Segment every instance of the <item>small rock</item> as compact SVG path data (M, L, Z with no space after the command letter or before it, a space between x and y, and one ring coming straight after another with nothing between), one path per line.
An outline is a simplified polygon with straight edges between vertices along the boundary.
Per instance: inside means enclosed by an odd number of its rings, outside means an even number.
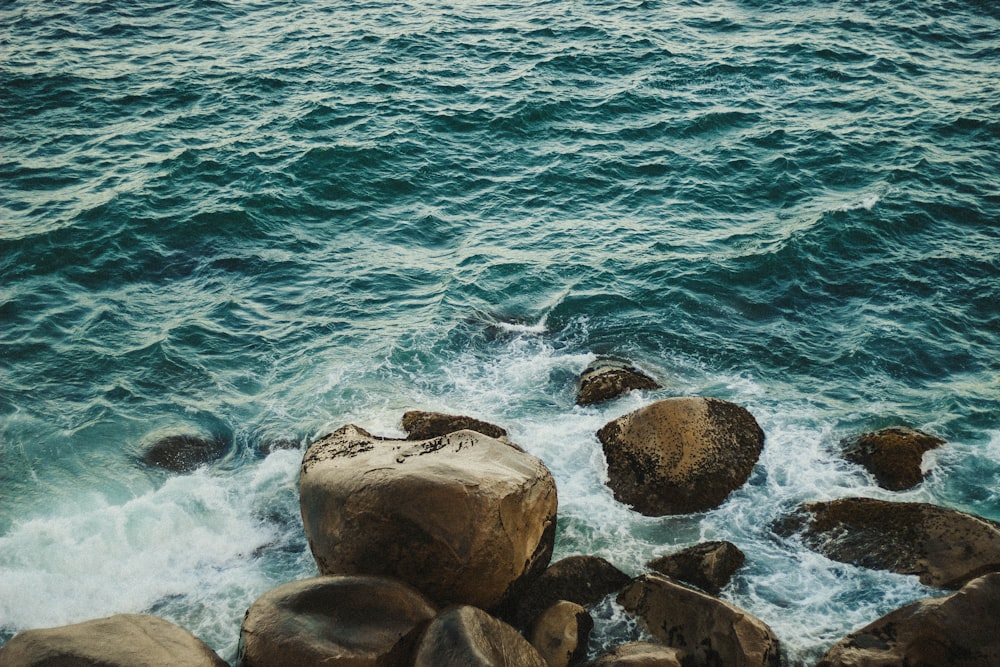
M651 390L661 388L657 382L634 367L622 361L609 358L599 358L586 367L579 378L576 402L579 405L588 405L612 399L632 390Z
M682 667L684 658L688 655L683 650L656 643L639 641L623 644L603 654L594 660L586 664L586 667Z
M623 416L605 425L597 434L603 446L608 465L608 484L617 499L632 506L636 511L649 516L690 513L711 509L722 503L730 493L745 483L758 459L764 443L764 435L753 416L742 407L715 398L673 398L660 401Z
M922 457L925 452L945 444L944 440L915 429L904 427L890 427L842 441L845 459L862 465L872 473L880 486L889 490L905 490L917 485L923 480Z
M370 666L389 667L393 648L401 638L419 625L434 618L436 611L429 601L412 587L393 579L368 576L322 576L288 583L271 590L255 601L245 615L240 634L240 664L244 667L281 667L285 665Z
M582 660L586 652L590 633L595 625L589 613L581 605L568 601L560 600L540 614L533 624L529 636L529 640L550 667L567 667Z
M723 541L714 541L699 544L669 555L662 556L648 563L648 567L671 578L696 586L711 595L716 595L729 581L734 573L744 564L745 557L744 553L732 543Z
M0 664L4 667L43 667L63 665L69 666L132 667L150 667L156 665L183 665L187 667L227 667L226 663L202 641L187 631L163 619L148 615L116 615L111 617L55 628L30 630L19 633L0 649Z
M610 594L617 592L632 580L629 576L616 568L606 560L600 557L580 555L564 558L551 565L513 598L510 605L501 612L501 617L519 628L527 629L543 611L559 601L563 600L586 606L595 604Z
M651 633L659 640L672 647L686 649L695 665L723 665L737 667L778 667L780 656L778 641L774 633L765 623L746 612L722 600L688 588L657 574L645 574L635 579L618 597L618 602L628 611L642 618Z
M412 667L547 667L544 660L530 643L510 626L475 607L464 605L449 608L436 617L427 627L417 642Z
M424 440L438 437L460 430L472 430L497 439L505 437L507 433L503 428L471 417L450 415L442 413L418 411L409 411L403 414L401 425L403 429L407 434L407 440Z
M201 436L190 434L170 434L157 438L142 454L143 461L149 465L180 473L191 472L200 466L220 458L225 454L229 446L229 442L220 436Z
M956 593L944 598L919 600L894 611L871 624L850 634L830 648L820 661L817 667L883 667L891 665L970 667L1000 666L1000 574L994 573L972 580Z
M833 501L806 504L775 526L777 533L787 536L801 531L804 545L832 559L869 568L918 575L924 585L942 588L957 588L974 578L986 573L1000 570L1000 524L973 515L928 504L891 502L868 498L847 498Z
M300 503L305 531L321 574L370 574L397 577L420 590L439 606L460 602L489 610L508 597L515 586L538 575L548 564L554 543L557 505L556 487L550 472L541 461L498 440L467 429L424 441L379 439L351 424L312 444L303 457L300 480Z

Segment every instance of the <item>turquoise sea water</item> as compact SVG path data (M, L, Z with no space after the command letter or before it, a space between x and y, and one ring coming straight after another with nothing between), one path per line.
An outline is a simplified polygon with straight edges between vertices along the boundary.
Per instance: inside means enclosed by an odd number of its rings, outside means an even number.
M842 635L911 600L939 593L905 577L834 563L772 533L769 525L802 501L859 495L929 502L1000 519L1000 10L987 1L544 1L509 3L128 0L4 0L0 5L0 644L21 629L65 624L120 612L154 612L187 627L232 660L244 610L265 589L315 573L298 517L296 482L301 450L309 440L348 422L391 436L407 408L470 414L499 424L554 471L561 497L556 557L591 552L637 574L649 558L710 538L734 541L749 561L722 595L775 628L790 664L809 664ZM747 406L767 433L764 453L749 482L717 510L684 517L645 518L616 503L603 484L604 460L595 432L608 421L659 397L709 394ZM927 458L929 478L915 490L892 494L836 455L841 437L901 422L950 441ZM626 357L662 381L664 389L589 408L574 407L575 378L588 362L605 353ZM151 438L177 430L223 434L233 442L224 459L183 476L149 469L137 457ZM609 601L599 608L594 651L636 633ZM282 439L301 447L267 454L267 444Z

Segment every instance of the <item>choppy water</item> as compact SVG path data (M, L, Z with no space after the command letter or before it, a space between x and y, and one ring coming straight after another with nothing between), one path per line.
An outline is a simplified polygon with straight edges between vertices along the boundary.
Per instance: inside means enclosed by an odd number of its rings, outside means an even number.
M348 422L393 435L403 410L417 408L469 414L498 423L553 470L561 495L556 557L593 552L636 574L650 557L706 539L731 539L747 553L749 563L722 595L772 625L791 662L808 664L841 635L913 599L938 594L909 578L831 562L771 533L770 523L801 501L860 495L932 502L1000 520L1000 13L992 3L905 0L853 2L650 1L505 3L132 0L4 0L0 6L0 643L20 629L69 623L119 612L151 611L182 624L232 659L244 609L270 586L315 573L297 514L298 450L262 454L263 442L309 439ZM749 408L766 432L765 451L749 483L717 510L685 517L647 519L616 503L602 483L605 463L595 433L608 420L660 397L698 394L729 399ZM841 437L899 422L948 439L930 458L931 476L915 490L891 495L835 454ZM590 408L574 407L575 376L599 353L628 357L662 381L665 389ZM155 434L178 428L233 436L225 459L188 475L170 475L142 466L136 455ZM597 644L614 642L633 631L609 604L601 609Z

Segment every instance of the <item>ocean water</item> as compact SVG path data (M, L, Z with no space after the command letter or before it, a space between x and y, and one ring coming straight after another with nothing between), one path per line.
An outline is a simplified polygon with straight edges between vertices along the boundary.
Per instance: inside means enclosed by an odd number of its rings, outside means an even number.
M244 611L264 590L316 572L301 530L296 489L299 460L308 441L348 422L392 436L405 409L439 410L493 420L552 469L560 492L556 557L595 553L636 575L650 558L708 539L730 539L749 559L722 596L772 625L791 664L811 664L839 637L908 601L941 594L907 577L834 563L773 532L770 524L801 502L857 495L935 503L1000 521L1000 9L974 0L750 1L319 2L315 0L3 0L0 4L0 644L22 629L66 624L121 612L154 612L195 632L231 661ZM607 421L662 397L711 395L744 405L767 434L764 452L748 483L716 510L687 516L648 519L613 501L596 432ZM928 478L914 490L892 494L836 454L841 438L896 423L921 428L949 441L927 457ZM625 356L665 386L585 409L574 405L576 376L598 354ZM224 435L232 443L222 459L185 475L143 466L138 453L159 434L178 431ZM598 607L593 652L642 632L610 600Z

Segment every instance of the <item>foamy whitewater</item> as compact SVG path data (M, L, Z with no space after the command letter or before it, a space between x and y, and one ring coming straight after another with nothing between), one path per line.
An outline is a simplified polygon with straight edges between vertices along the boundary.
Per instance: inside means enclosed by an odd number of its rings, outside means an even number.
M555 558L593 553L636 575L651 558L706 540L730 540L748 559L721 596L772 626L790 665L811 665L838 638L913 600L945 594L908 577L836 563L774 533L772 524L802 502L854 496L929 502L1000 521L1000 16L992 4L940 2L532 2L516 4L122 1L45 3L12 0L0 5L0 641L24 629L68 624L117 613L155 613L190 630L232 662L245 609L269 587L317 574L298 517L297 470L307 443L349 422L390 437L409 408L465 414L496 423L553 470L560 501ZM748 483L713 511L685 516L646 518L613 500L596 431L610 420L662 397L714 396L746 406L766 432L764 451ZM949 441L925 457L926 481L902 494L881 490L864 470L838 456L842 438L895 423L923 429ZM576 378L590 361L608 354L631 360L665 387L588 408L574 405ZM224 457L189 474L173 474L143 465L140 452L160 433L220 434L231 443ZM591 653L643 634L611 598L596 608Z

